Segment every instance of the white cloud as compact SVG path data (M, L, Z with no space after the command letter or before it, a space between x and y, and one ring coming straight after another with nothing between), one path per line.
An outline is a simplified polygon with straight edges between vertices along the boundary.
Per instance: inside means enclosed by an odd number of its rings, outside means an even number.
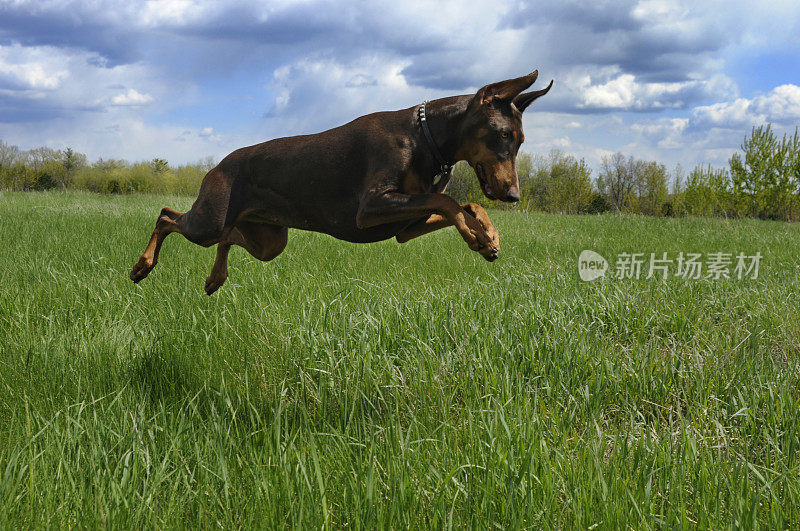
M572 143L571 139L567 136L562 136L560 137L550 138L538 143L534 146L538 149L536 150L546 151L552 149L562 149L564 150L571 147Z
M141 14L141 18L135 20L141 20L144 25L151 26L156 26L167 23L180 25L186 23L191 13L200 7L190 0L148 0L144 4Z
M595 158L599 161L605 158L608 158L614 155L614 151L598 148L594 150L594 154Z
M750 111L751 101L745 98L739 98L733 101L716 103L710 105L697 107L692 110L692 124L703 128L714 127L737 128L745 127L754 121L763 121L765 116L753 116Z
M631 129L647 138L659 148L664 149L679 149L685 147L685 143L682 136L690 121L685 118L673 118L671 119L662 119L647 123L636 123L631 126Z
M144 64L133 64L110 66L96 53L50 46L26 46L15 44L0 47L0 93L4 98L4 107L8 109L34 112L40 108L45 108L54 116L67 111L83 110L100 111L107 110L111 107L138 106L154 101L154 96L128 87L135 85L146 84L159 91L163 91L155 73Z
M736 92L735 86L731 80L723 75L716 75L709 79L678 82L642 82L631 74L619 74L605 83L593 84L591 76L585 76L577 82L582 99L578 104L578 108L635 111L674 109L684 108L693 101L713 96L724 97Z
M689 113L688 117L648 119L632 124L629 129L639 137L634 147L638 153L652 152L652 157L682 162L689 167L699 163L725 164L732 153L738 149L743 137L750 131L751 127L768 123L773 124L776 135L791 134L800 121L800 87L793 85L781 85L764 94L757 95L751 98L739 98L696 107Z
M140 106L154 101L154 98L150 95L145 93L143 94L133 89L128 89L128 90L112 97L111 103L116 106Z
M653 21L659 21L666 20L673 21L678 20L685 16L686 12L679 3L674 1L668 2L661 0L643 0L634 6L631 12L633 17L645 23Z
M58 88L62 82L69 74L62 64L58 64L47 50L38 48L26 49L18 45L6 46L0 45L0 89L28 91L50 91Z
M775 87L769 94L754 98L751 104L755 112L767 116L770 121L777 122L791 122L800 120L800 86L789 84Z
M750 99L740 98L731 101L696 107L691 114L692 125L696 128L702 128L715 127L733 129L748 128L752 125L768 122L782 124L791 124L800 121L800 86L788 84L779 86L765 94L758 95Z

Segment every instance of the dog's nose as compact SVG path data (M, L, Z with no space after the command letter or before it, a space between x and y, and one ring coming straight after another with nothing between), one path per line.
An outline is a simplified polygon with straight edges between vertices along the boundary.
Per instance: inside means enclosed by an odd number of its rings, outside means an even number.
M514 202L516 202L520 200L521 194L520 196L520 191L518 187L511 187L507 192L507 201Z

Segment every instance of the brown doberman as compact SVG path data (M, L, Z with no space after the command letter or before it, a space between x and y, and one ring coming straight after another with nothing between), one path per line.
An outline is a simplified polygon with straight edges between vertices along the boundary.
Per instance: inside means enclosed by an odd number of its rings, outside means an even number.
M164 237L176 231L192 242L206 247L218 244L216 258L204 289L210 296L227 279L227 258L231 245L240 245L258 260L267 261L279 255L286 246L289 228L317 231L351 242L373 242L395 237L400 243L453 224L469 247L491 262L499 256L499 235L482 207L476 204L460 205L444 192L453 162L465 160L474 168L486 197L514 203L521 198L514 160L523 139L522 112L537 98L547 93L553 81L543 90L521 93L537 80L538 70L521 77L483 86L476 94L437 99L405 110L368 114L340 127L316 134L281 138L233 151L205 176L193 208L183 214L166 207L161 211L149 244L129 275L137 284L154 269Z

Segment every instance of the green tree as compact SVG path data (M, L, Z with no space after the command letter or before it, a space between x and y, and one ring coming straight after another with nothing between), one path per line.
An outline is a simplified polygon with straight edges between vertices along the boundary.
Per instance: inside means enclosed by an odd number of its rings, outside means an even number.
M79 169L87 165L87 158L85 154L76 152L71 148L69 147L62 152L62 163L67 171L71 172Z
M42 169L44 165L54 161L60 161L62 158L62 154L60 151L47 147L39 147L27 151L23 153L24 161L27 166L34 170L38 170Z
M644 214L654 216L660 216L664 214L664 206L667 200L667 173L665 165L652 161L637 165L637 169L641 174L635 179L638 185L639 205L639 211Z
M64 171L58 183L59 187L65 189L72 186L75 173L81 169L87 166L87 158L85 154L75 152L72 148L68 147L62 153L61 163L64 167Z
M18 162L21 162L20 157L20 149L16 146L8 144L0 139L0 168L9 167Z
M683 202L686 213L691 215L706 216L724 216L735 215L736 211L731 192L731 182L729 174L725 169L716 169L709 165L707 166L700 165L693 169L688 176L686 186L683 192Z
M154 173L159 174L165 173L169 170L169 166L168 162L164 159L158 158L154 158L150 163Z
M769 124L753 128L750 135L745 137L741 147L742 154L736 153L730 158L729 163L733 187L733 193L740 213L754 217L777 219L787 219L791 217L792 207L796 194L794 180L786 170L792 157L790 152L791 140L784 136L783 140L779 142Z
M591 178L591 170L583 159L579 160L558 150L554 150L550 153L547 167L539 171L541 181L543 182L544 200L543 210L550 212L575 213L586 213L593 199L593 192Z
M643 163L631 157L626 158L622 153L618 152L610 156L603 156L601 163L601 171L597 181L598 190L611 208L619 212L634 210L636 201L635 191L638 187L638 179L641 173L638 166Z
M786 154L783 160L783 172L788 178L787 188L791 195L791 199L789 209L789 219L796 220L800 219L800 132L796 126L794 134L790 137L785 135L783 141Z
M7 166L0 167L0 186L5 189L18 190L27 190L32 188L36 180L33 171L23 163L19 161Z
M683 201L684 180L685 182L683 166L679 162L673 172L673 176L671 182L671 188L668 194L668 198L662 209L665 215L670 216L683 214L685 209Z

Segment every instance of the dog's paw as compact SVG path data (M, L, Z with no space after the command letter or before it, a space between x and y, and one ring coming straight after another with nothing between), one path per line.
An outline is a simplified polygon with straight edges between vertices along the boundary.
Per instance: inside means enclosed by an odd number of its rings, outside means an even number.
M152 270L155 266L155 261L151 259L145 258L143 255L137 262L134 266L129 275L130 279L137 284L147 276Z
M499 239L499 235L493 226L487 227L484 226L482 231L476 236L479 243L479 247L477 250L487 261L494 262L499 256L500 248Z
M214 272L207 278L205 284L204 289L207 295L211 295L219 289L225 282L228 276L227 271L223 271L215 274Z
M496 260L499 256L499 252L500 250L498 246L489 246L481 248L479 252L487 261L492 262Z

